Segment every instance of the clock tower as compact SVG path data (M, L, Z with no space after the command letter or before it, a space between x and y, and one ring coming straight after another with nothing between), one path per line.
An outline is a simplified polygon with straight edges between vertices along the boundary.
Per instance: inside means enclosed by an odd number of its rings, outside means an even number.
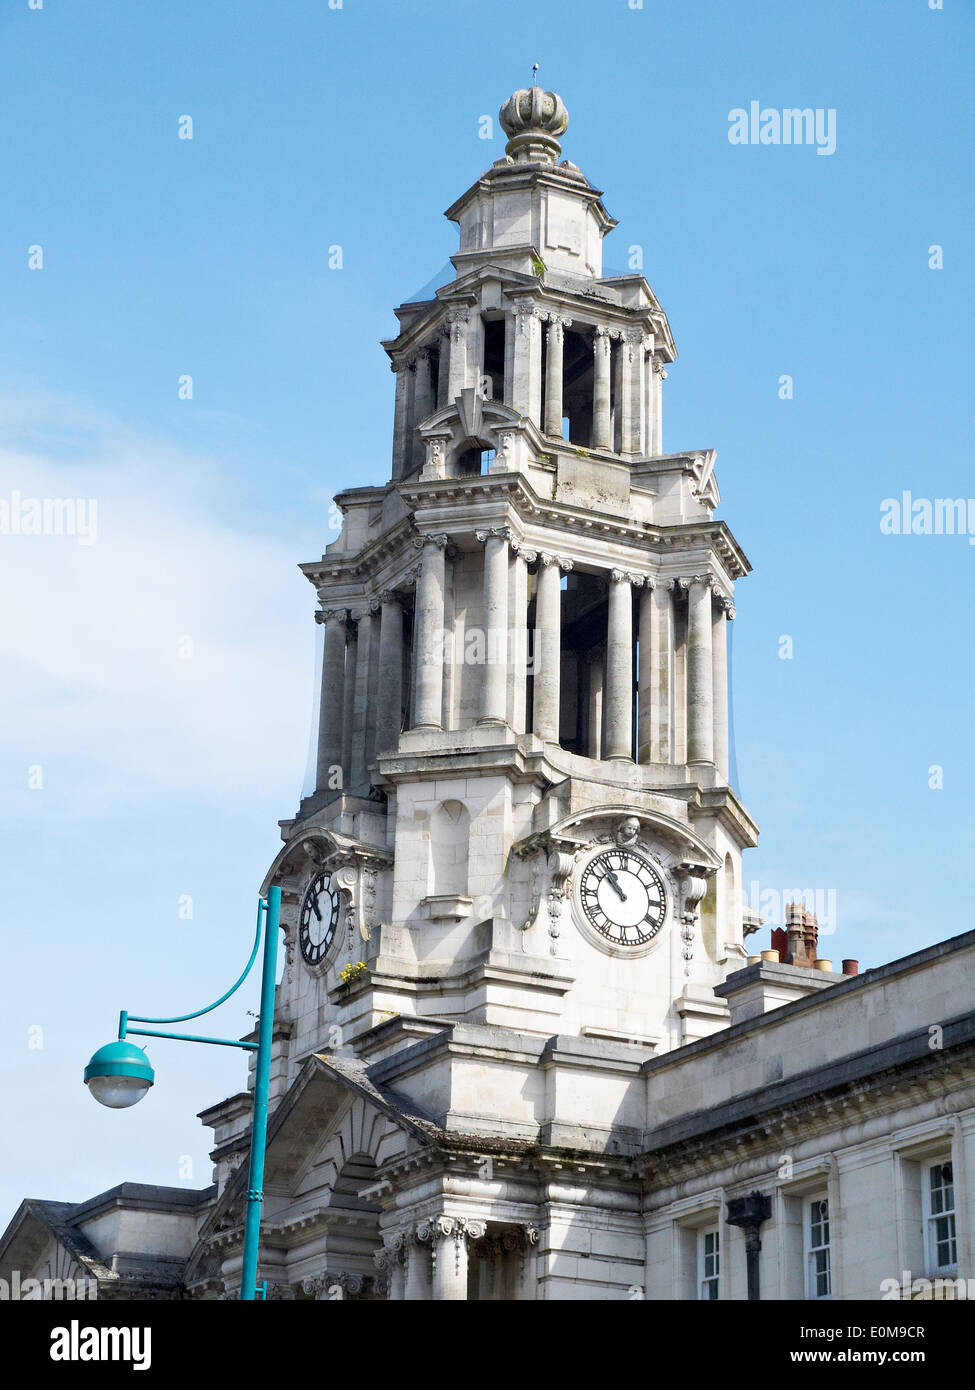
M569 115L558 95L535 88L514 93L500 110L507 151L446 210L461 235L452 278L429 297L397 308L398 333L384 343L396 386L388 476L337 494L343 529L321 558L300 566L317 595L316 621L324 627L315 789L282 827L283 845L264 882L281 886L288 958L277 1001L274 1099L284 1115L312 1068L438 1132L627 1153L639 1146L641 1064L728 1025L728 1003L714 988L745 964L740 856L758 834L729 781L727 644L736 584L749 562L721 519L713 450L664 451L662 431L663 386L676 352L667 317L642 273L603 274L602 240L615 226L598 190L560 150ZM465 1215L449 1212L442 1185L389 1177L379 1153L361 1150L384 1178L370 1193L383 1246L431 1218L491 1231L500 1217L488 1183ZM240 1141L242 1106L226 1102L205 1116L218 1132L218 1161ZM517 1231L536 1230L530 1210L520 1211Z

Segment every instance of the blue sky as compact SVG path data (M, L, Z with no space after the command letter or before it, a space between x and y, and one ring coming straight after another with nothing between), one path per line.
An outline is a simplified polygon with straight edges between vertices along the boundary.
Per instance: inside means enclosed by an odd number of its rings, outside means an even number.
M974 551L965 536L881 535L880 503L890 496L973 497L971 72L975 11L965 0L818 0L818 4L521 0L517 2L306 0L129 3L8 0L0 13L3 217L0 222L0 495L97 498L98 538L0 536L5 934L0 1080L11 1125L0 1142L0 1219L25 1195L79 1199L125 1179L205 1186L208 1141L195 1112L243 1086L244 1060L230 1051L158 1044L152 1097L124 1116L95 1107L79 1080L86 1057L113 1033L118 1008L154 1014L193 1009L226 989L249 950L255 893L278 841L276 820L293 815L305 768L314 664L313 593L295 568L330 542L329 503L338 488L387 478L393 383L379 340L396 332L391 309L435 276L457 244L441 213L503 150L503 134L482 141L479 122L532 74L561 93L571 115L563 151L600 187L619 226L604 246L607 267L623 267L636 244L681 352L665 386L664 449L716 447L723 514L755 567L738 589L734 644L736 751L743 799L763 830L744 875L766 892L806 886L836 897L827 954L875 965L970 927L972 607ZM836 110L837 149L729 144L729 112L751 103ZM215 1017L214 1028L239 1037L257 1001L250 985ZM193 375L193 401L176 397L181 375ZM193 116L193 140L177 139L180 116ZM43 247L43 270L28 269L28 247ZM929 269L930 246L943 247L943 270ZM794 399L779 399L781 376L793 377Z

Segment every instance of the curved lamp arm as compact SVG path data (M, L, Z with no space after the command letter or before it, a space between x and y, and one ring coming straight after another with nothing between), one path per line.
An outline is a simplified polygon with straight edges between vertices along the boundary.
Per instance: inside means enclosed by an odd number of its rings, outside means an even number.
M249 960L244 970L234 985L213 1003L197 1011L180 1016L162 1017L134 1016L123 1010L120 1015L119 1040L125 1039L127 1026L130 1021L164 1024L188 1021L213 1011L235 993L246 979L254 964L260 944L263 919L267 909L267 901L263 898L259 898L255 939Z

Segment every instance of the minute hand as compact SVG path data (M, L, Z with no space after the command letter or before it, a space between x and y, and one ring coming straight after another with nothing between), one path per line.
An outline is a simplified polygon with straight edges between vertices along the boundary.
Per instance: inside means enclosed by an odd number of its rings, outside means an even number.
M608 870L606 876L608 880L621 900L625 902L627 898L619 883L616 873L612 870Z

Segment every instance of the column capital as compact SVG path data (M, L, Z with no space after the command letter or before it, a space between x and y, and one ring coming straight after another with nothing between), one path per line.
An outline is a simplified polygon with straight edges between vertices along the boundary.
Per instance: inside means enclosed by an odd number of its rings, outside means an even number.
M449 306L446 317L447 324L451 327L468 325L470 317L470 306L456 305Z
M516 314L516 328L518 333L523 336L528 336L534 333L535 328L540 322L542 318L542 312L537 302L529 297L518 297L511 302Z
M668 375L663 360L655 355L652 360L652 365L654 373L658 375L662 379L666 379Z
M716 592L714 596L716 605L724 611L728 620L733 620L735 616L735 609L733 600L731 596L722 592Z
M699 585L709 588L715 587L716 582L714 574L709 573L697 574L687 576L683 576L673 581L673 586L675 590L679 588L689 590L692 586Z
M316 623L323 624L333 620L338 620L344 623L348 618L348 610L345 608L323 608L315 612L315 619Z
M512 536L511 528L506 526L499 526L475 531L475 538L479 543L484 544L490 539L500 539L511 542Z
M377 598L379 606L385 605L391 603L398 603L402 602L402 596L399 591L393 588L384 588L378 592Z
M549 332L561 336L563 329L571 326L573 322L572 318L565 315L557 311L549 311L545 316L545 320L549 326Z
M527 563L532 563L537 559L538 551L527 547L524 541L514 536L510 541L510 547L512 552L521 559Z
M441 549L446 549L449 538L447 533L430 533L413 537L413 545L418 549L422 549L429 544Z
M627 582L636 587L644 586L646 576L620 569L615 568L611 570L611 577L614 582L619 583Z
M573 568L574 562L572 559L555 554L543 552L538 555L539 564L544 567L556 566L560 571L570 572Z
M402 581L408 588L414 588L418 582L422 568L419 564L412 567L405 572L402 577Z

